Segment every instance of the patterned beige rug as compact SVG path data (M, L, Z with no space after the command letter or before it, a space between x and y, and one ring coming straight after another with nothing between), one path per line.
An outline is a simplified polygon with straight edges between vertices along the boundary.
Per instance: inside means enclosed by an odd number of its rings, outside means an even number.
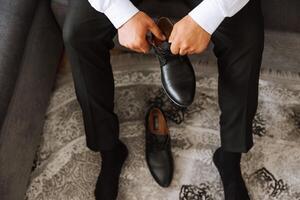
M197 94L194 102L185 115L185 121L179 125L172 122L169 123L172 140L172 146L175 163L175 173L173 181L170 187L166 189L161 188L155 183L146 166L144 154L144 131L143 120L148 100L154 97L160 89L160 73L156 59L151 56L131 55L117 55L112 59L115 70L116 92L116 111L120 117L121 127L121 139L128 145L130 153L129 158L126 162L121 178L119 200L223 200L222 189L219 177L211 159L213 151L219 146L218 118L219 112L217 101L217 80L215 74L203 74L197 78ZM254 200L300 200L300 91L300 82L293 79L292 83L276 81L260 80L259 109L254 122L255 146L244 158L242 166L247 185ZM93 190L100 166L100 156L86 149L81 112L76 100L70 70L65 70L59 77L48 110L41 144L37 156L37 163L33 172L27 194L27 200L93 200Z

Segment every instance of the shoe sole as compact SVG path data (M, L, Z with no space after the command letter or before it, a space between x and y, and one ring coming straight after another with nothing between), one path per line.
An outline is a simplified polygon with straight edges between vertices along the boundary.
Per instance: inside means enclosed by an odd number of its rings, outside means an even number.
M163 84L162 83L162 87L165 93L170 100L176 105L182 108L186 108L190 105L184 105L180 104L174 100L173 99L168 93L165 88Z

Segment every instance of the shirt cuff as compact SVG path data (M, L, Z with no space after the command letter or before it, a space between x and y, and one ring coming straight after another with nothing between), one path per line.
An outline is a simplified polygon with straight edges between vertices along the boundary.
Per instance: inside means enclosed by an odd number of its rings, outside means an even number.
M199 25L207 32L210 34L214 32L224 19L225 18L222 11L219 6L216 2L215 0L204 0L196 7L190 12L189 11L189 16L191 16L194 21Z
M105 11L104 9L104 14L107 16L114 26L114 27L118 29L120 27L124 24L139 11L133 4L131 1L127 0L115 0Z

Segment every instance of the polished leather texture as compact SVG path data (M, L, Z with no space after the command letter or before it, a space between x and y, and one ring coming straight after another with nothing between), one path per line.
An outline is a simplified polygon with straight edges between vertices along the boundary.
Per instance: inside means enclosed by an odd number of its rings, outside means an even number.
M160 186L164 187L168 187L172 181L174 169L173 159L171 149L171 139L168 131L167 122L165 116L161 110L157 107L153 107L149 109L149 110L146 116L145 124L146 128L146 161L151 174L155 180ZM150 113L155 109L159 109L159 116L162 120L156 122L159 127L165 127L165 131L155 132L151 127L151 123L153 123L153 117Z
M170 43L165 41L158 45L159 46L153 45L154 49L157 56L159 60L161 68L161 79L163 88L169 98L177 105L181 107L188 107L193 101L195 94L195 87L196 83L195 78L195 73L190 61L188 57L186 56L173 55L170 50Z

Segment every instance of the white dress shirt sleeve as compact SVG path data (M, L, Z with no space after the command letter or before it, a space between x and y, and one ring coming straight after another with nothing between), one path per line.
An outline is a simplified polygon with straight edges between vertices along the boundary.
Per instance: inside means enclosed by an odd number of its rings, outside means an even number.
M189 14L197 24L198 24L206 31L210 34L214 32L224 19L226 17L230 17L237 13L240 10L250 1L248 0L203 0L199 5L192 10Z
M139 11L133 4L130 0L88 0L92 6L93 7L98 11L104 13L109 19L112 23L117 29L123 25L125 23Z

